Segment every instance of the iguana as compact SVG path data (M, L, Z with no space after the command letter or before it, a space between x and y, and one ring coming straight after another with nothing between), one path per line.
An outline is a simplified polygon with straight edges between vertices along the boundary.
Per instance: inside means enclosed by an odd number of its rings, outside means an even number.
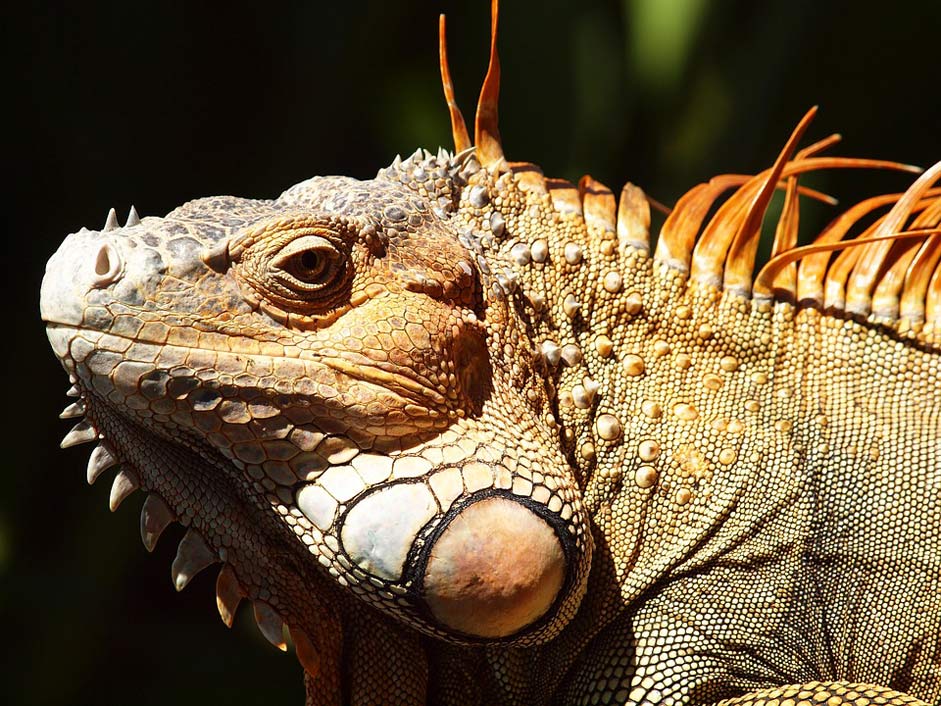
M876 196L846 210L809 246L797 246L799 197L828 198L797 183L800 173L832 167L907 168L896 163L820 156L837 138L797 149L814 111L803 119L772 166L756 176L724 175L691 189L669 212L651 255L650 202L638 187L627 184L618 197L588 176L575 185L545 177L536 165L505 160L497 125L497 2L493 3L489 68L477 108L473 144L453 96L441 18L441 72L456 148L398 158L371 181L319 176L297 184L272 201L219 196L189 202L162 218L130 216L122 228L111 210L103 230L71 233L48 263L40 300L49 340L74 384L64 418L81 417L62 445L96 441L87 469L89 483L116 465L112 509L138 488L146 491L140 530L148 550L173 520L187 527L171 571L177 589L216 562L218 610L228 625L242 599L250 600L262 634L285 650L285 626L304 670L308 704L921 704L941 701L941 212L940 163L923 173L905 193ZM769 200L779 187L786 192L770 258L756 273L756 249Z

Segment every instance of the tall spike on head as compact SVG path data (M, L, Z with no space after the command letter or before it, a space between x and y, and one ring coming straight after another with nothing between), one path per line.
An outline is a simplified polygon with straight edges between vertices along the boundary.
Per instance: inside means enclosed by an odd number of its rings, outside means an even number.
M491 32L490 55L488 70L482 86L477 108L475 126L475 141L478 160L485 167L493 165L505 159L498 129L498 100L500 84L500 66L497 48L497 33L499 9L499 0L491 0Z
M450 72L447 52L446 29L446 17L442 13L439 17L439 60L442 84L450 116L452 132L456 153L466 150L470 147L471 143L464 118L457 104Z
M119 225L115 209L111 208L108 213L105 223L102 229L102 232L108 232L117 229Z

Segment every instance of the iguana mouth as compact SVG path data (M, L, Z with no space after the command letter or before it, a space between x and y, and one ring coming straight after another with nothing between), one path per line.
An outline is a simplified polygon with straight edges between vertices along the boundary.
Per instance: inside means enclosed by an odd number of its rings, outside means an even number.
M211 350L219 354L236 356L246 360L252 359L269 360L276 358L288 361L297 361L322 365L350 379L374 386L381 392L390 393L417 404L432 414L443 409L448 401L443 395L417 376L349 360L338 356L316 355L310 358L301 358L290 356L277 356L234 352L229 348L217 348L190 346L136 338L46 318L47 334L54 349L69 373L74 373L74 362L69 349L70 343L82 334L93 337L96 349L111 350L116 353L125 353L132 345L184 350L201 351Z

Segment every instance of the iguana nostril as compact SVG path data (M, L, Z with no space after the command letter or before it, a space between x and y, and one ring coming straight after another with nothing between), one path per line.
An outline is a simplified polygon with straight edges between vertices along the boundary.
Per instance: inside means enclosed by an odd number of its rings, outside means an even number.
M122 273L122 261L120 255L115 247L110 243L106 242L101 245L95 257L95 264L94 268L95 276L93 285L97 287L106 287L119 279Z

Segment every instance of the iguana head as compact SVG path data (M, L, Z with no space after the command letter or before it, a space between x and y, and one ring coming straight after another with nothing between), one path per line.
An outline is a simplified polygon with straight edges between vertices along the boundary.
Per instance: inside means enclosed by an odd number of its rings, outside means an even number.
M81 397L68 416L86 415L66 441L99 440L88 469L91 481L108 465L121 464L112 504L138 486L149 492L141 527L149 547L171 517L190 527L173 573L179 587L203 564L224 561L219 608L231 619L224 595L244 595L263 605L261 620L274 635L281 619L314 642L323 622L338 623L336 601L363 601L426 633L462 643L489 642L538 643L558 633L575 613L587 582L592 540L569 458L560 439L554 401L557 366L577 353L545 339L540 313L548 291L521 290L523 267L547 260L547 244L531 228L556 217L546 190L530 195L485 135L469 150L456 133L458 153L419 151L365 181L337 177L309 179L269 201L223 197L191 201L162 218L131 218L120 228L112 214L103 230L72 233L48 263L40 304L50 340Z
M186 514L172 499L188 478L165 468L177 446L209 460L201 469L211 501L217 485L278 519L285 545L321 566L346 590L428 632L463 639L535 639L557 631L577 602L586 576L589 546L574 480L551 427L545 369L513 301L512 273L498 249L499 216L484 185L469 186L482 169L474 156L455 157L442 151L401 160L371 181L320 177L298 184L271 202L219 197L190 202L166 216L70 235L49 262L42 290L42 310L52 345L77 383L89 421L130 479L161 498L178 518ZM196 509L188 519L217 554L220 548ZM141 454L138 439L157 435L169 453ZM240 583L251 583L242 567L233 564ZM223 517L239 510L220 507Z

